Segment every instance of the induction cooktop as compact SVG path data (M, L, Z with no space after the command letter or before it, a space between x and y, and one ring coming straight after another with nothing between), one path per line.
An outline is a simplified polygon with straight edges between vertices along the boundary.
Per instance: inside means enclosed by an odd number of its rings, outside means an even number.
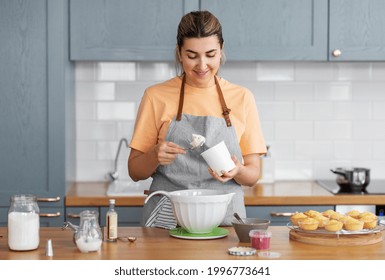
M381 194L381 195L385 194L385 180L372 180L366 188L365 191L353 192L349 190L343 189L339 186L335 180L318 180L317 182L324 188L330 192L336 195L342 194L347 195L347 194L356 195L377 195Z

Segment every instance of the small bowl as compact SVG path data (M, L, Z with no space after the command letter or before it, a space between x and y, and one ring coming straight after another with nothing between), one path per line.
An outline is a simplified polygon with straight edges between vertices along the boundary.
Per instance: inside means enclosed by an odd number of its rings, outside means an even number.
M245 224L241 224L237 219L232 220L232 225L235 231L240 242L250 242L250 238L249 233L251 230L258 229L267 230L270 224L270 220L263 219L257 218L242 218Z

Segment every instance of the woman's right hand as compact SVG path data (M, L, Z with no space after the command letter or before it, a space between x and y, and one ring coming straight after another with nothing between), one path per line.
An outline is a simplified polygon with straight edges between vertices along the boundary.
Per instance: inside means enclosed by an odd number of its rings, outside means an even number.
M179 153L180 154L186 154L186 151L180 146L172 142L165 141L158 144L154 147L154 152L157 159L160 165L166 165L170 164L175 160Z

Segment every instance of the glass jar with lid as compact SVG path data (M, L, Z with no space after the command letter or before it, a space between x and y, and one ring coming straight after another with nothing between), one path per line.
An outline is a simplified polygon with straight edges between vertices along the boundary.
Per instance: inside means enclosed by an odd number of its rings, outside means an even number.
M40 220L39 215L40 211L37 202L37 196L30 194L11 195L11 202L8 214L8 245L9 249L17 251L25 251L37 249L39 245L40 239L39 230L40 232Z

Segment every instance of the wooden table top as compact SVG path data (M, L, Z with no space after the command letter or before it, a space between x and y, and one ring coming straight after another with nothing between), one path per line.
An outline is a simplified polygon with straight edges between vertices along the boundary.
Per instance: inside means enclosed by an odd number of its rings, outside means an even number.
M100 251L91 253L81 253L72 241L73 231L69 229L63 230L59 228L40 228L40 247L36 250L24 252L9 251L7 244L7 229L3 227L0 231L0 260L43 260L47 259L66 260L163 260L258 260L265 259L256 255L243 257L228 255L228 248L235 246L249 246L249 243L240 243L233 229L229 226L229 235L223 238L208 240L192 240L180 239L170 236L167 230L157 228L125 227L119 228L119 236L136 236L137 240L133 243L119 241L115 243L103 243ZM284 226L272 226L268 229L272 231L271 251L280 253L280 260L331 260L338 259L342 260L369 259L385 260L385 241L370 245L352 246L328 246L307 244L289 239L289 228ZM45 246L48 239L52 239L54 254L53 258L45 256Z
M323 188L315 181L282 181L273 183L260 183L253 187L243 187L246 206L296 205L383 205L385 200L385 195L334 195ZM108 206L108 202L109 198L116 198L116 206L143 206L146 196L122 196L110 197L106 195L108 184L107 182L78 182L71 185L67 192L65 200L65 205L70 207L81 206Z

